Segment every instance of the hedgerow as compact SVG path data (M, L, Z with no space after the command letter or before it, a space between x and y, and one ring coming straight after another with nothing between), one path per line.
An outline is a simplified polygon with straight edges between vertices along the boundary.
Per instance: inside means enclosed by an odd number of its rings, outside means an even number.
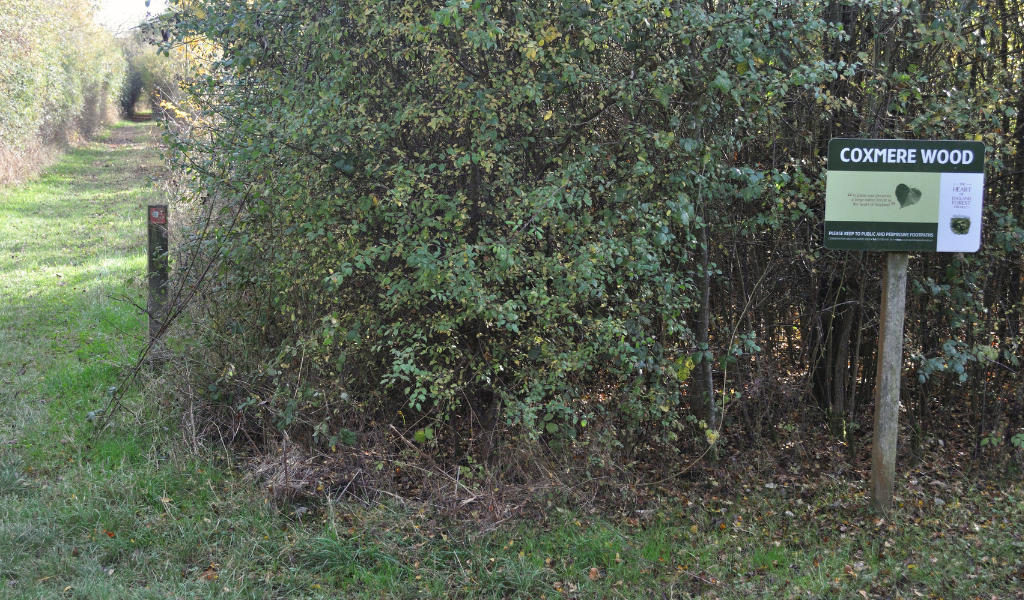
M579 2L331 2L316 0L204 2L179 2L163 21L176 44L207 58L189 88L188 114L171 139L174 164L187 183L181 207L197 216L180 245L179 273L184 284L206 278L191 331L197 342L182 384L237 435L261 433L328 446L387 424L408 432L425 448L489 456L496 438L542 439L549 448L614 449L627 461L643 450L663 464L672 451L803 439L809 428L829 426L854 456L870 424L877 342L880 254L825 251L821 244L826 146L831 137L978 139L988 144L985 240L978 255L930 254L912 259L904 390L911 447L953 430L970 431L975 444L1019 440L1024 406L1018 371L1024 297L1020 190L1023 186L1019 12L997 2L971 5L870 0L836 3L747 0L704 4L622 0Z
M697 4L650 2L247 2L181 3L172 17L179 40L203 38L219 47L220 57L189 90L206 119L174 142L176 165L192 177L197 201L219 208L191 249L221 257L214 317L231 375L210 384L211 395L258 421L334 444L350 420L458 420L491 430L497 422L559 441L593 431L616 443L642 428L655 440L672 441L695 411L715 435L714 413L696 393L692 412L681 391L694 364L753 349L750 339L717 353L697 330L701 283L717 269L706 253L710 203L765 203L791 180L786 173L740 164L734 159L755 130L782 109L787 90L825 80L846 68L843 63L818 60L806 45L834 38L839 31L800 2L745 2L711 11Z
M66 143L77 136L90 134L100 123L113 116L113 102L119 92L124 72L124 60L112 36L93 23L90 5L82 0L55 3L39 0L6 0L0 14L0 153L5 163L18 162L18 156L40 143ZM14 167L8 164L7 173L15 172Z
M127 62L125 82L118 99L119 110L122 115L132 117L138 108L148 108L155 113L162 113L161 103L177 104L180 99L179 81L183 74L184 63L177 53L173 56L164 56L159 50L160 32L155 30L150 24L145 24L130 34L119 39L119 44Z

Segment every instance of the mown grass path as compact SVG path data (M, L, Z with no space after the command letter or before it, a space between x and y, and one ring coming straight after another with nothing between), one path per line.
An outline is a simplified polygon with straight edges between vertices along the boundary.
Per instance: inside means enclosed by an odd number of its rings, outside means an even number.
M179 439L178 409L159 383L127 392L126 407L110 427L99 431L87 415L101 409L124 367L132 363L144 339L146 322L124 297L143 302L144 205L161 197L149 180L163 175L151 124L121 124L92 144L73 152L26 186L0 189L0 598L140 599L145 598L777 598L1024 598L1024 491L1018 474L997 484L957 479L934 468L901 471L897 487L898 510L884 517L867 513L864 482L811 473L797 465L781 473L759 474L737 468L721 480L661 490L664 500L651 510L634 511L627 500L603 515L568 507L555 496L535 498L533 517L488 528L469 506L469 520L457 521L421 504L361 505L322 498L300 506L276 505L221 452L196 455ZM959 458L940 456L949 465Z
M231 552L255 552L251 539L272 539L259 525L275 526L272 511L266 515L250 493L241 514L260 523L248 522L247 547L224 551L236 539L220 514L231 515L233 494L221 495L224 470L175 452L173 423L163 423L154 397L141 402L129 395L132 410L107 431L98 431L91 416L106 405L108 389L118 384L118 376L134 359L145 336L146 320L124 297L143 304L145 204L161 200L160 187L152 183L164 174L157 147L158 132L153 124L119 124L85 147L73 150L28 184L0 189L0 598L91 598L265 597L259 590L220 581L220 575L200 576L214 564L231 560Z

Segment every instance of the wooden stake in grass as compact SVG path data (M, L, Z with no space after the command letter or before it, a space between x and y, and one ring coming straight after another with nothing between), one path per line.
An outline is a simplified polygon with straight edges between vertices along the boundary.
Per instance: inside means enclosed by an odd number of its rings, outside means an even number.
M872 507L886 511L892 508L897 440L900 382L902 367L902 351L908 259L908 254L904 252L887 252L883 280L877 370L876 399L872 454L872 465L870 489Z
M147 212L148 216L148 292L147 311L149 318L149 335L150 343L154 340L162 327L165 310L165 305L167 294L168 270L168 238L167 205L150 205Z

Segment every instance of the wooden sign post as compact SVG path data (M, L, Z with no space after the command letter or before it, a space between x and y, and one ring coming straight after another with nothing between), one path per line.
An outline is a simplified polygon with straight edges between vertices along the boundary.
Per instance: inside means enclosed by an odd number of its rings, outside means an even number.
M870 491L871 505L885 511L892 509L897 452L900 381L903 368L903 335L909 252L975 252L980 248L985 146L981 142L842 139L834 139L829 143L825 217L825 248L839 250L870 250L887 252L882 281Z
M871 505L882 510L890 510L894 491L895 462L897 445L898 419L902 363L902 353L908 261L909 255L903 252L889 252L886 256L886 264L883 273L880 318L880 332L878 338L878 360L870 490Z
M167 293L168 271L168 230L167 205L150 205L147 210L148 234L148 269L147 273L148 285L148 293L147 306L149 337L151 343L155 340L163 324Z

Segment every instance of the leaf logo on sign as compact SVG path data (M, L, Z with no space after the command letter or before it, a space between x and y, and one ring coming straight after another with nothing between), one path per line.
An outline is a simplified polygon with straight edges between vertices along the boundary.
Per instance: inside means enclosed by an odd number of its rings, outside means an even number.
M912 188L905 184L901 183L896 188L895 194L901 208L904 208L918 203L922 196L922 192L917 188Z

